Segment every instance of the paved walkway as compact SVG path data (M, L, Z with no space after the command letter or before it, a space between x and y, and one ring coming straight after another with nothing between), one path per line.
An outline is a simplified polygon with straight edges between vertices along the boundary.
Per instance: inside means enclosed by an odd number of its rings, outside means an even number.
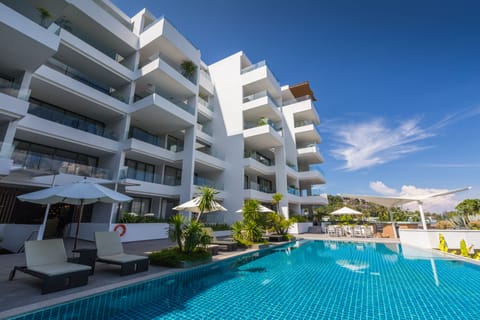
M25 265L25 254L0 255L0 287L2 291L0 298L0 320L14 315L72 300L105 291L168 274L181 271L183 269L168 268L150 265L148 272L119 277L119 266L100 263L96 264L94 275L89 277L88 285L43 295L40 294L40 288L41 280L18 271L13 281L8 281L8 276L14 265ZM175 245L169 240L154 240L147 241L124 243L124 252L132 254L146 255L150 252L173 246ZM334 238L321 234L303 234L298 236L307 239L345 241L363 241L388 242L399 243L398 239L346 238ZM232 252L220 252L219 255L213 257L214 262L255 250L249 249ZM94 248L94 242L79 241L77 248ZM65 239L66 251L70 253L74 242L70 239Z

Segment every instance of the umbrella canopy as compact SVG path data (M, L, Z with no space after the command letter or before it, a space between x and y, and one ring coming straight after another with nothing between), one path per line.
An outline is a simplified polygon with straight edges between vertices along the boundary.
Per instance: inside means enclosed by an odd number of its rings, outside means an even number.
M361 215L362 213L353 209L346 207L342 207L342 208L335 211L329 214L334 215Z
M203 197L199 196L189 201L179 205L173 208L174 210L181 211L187 211L195 213L201 213L200 207L201 198ZM225 208L217 202L216 201L212 201L211 206L211 210L204 210L203 213L213 212L220 211L227 211L227 209Z
M262 205L258 205L258 212L265 213L273 213L274 211L269 208ZM240 209L235 212L239 213L242 213L243 211L243 209Z
M110 203L127 202L132 200L132 198L95 183L84 180L83 181L57 186L42 190L18 196L18 200L41 204L48 204L65 203L77 205L80 205L79 218L77 223L74 244L74 250L76 248L78 237L79 227L82 217L84 205L99 202Z
M18 200L41 204L46 204L65 203L77 205L82 205L91 204L97 202L112 203L132 201L132 198L100 185L86 181L81 181L70 184L57 186L50 188L18 196Z

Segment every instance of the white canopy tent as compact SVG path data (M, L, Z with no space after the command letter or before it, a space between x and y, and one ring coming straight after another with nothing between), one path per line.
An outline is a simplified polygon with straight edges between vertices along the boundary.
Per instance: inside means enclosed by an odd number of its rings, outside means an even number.
M265 213L273 213L274 211L270 209L269 208L262 205L259 205L258 208L258 212ZM240 209L235 212L237 213L242 213L243 211L243 209Z
M423 201L433 198L448 195L472 189L469 187L464 187L466 188L457 189L449 191L442 192L425 195L414 196L396 197L387 197L375 196L359 195L343 194L342 197L350 198L359 199L375 203L376 204L384 206L388 208L398 207L411 202L417 202L419 209L423 229L427 230L426 222L423 210Z
M361 215L362 213L356 210L352 209L348 207L342 207L342 208L337 210L330 213L332 215Z

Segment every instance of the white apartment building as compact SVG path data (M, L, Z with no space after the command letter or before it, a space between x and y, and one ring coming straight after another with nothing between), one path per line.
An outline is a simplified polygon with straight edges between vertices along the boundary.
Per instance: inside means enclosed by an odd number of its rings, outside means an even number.
M169 218L174 206L195 197L196 186L209 185L219 190L218 197L229 212L207 215L212 222L231 223L241 217L235 211L241 208L245 199L257 199L268 206L274 192L282 193L281 211L286 216L303 213L325 203L326 199L315 191L315 186L326 183L324 177L317 167L323 160L318 148L321 138L316 128L319 123L319 116L313 103L315 99L307 82L292 86L280 84L265 62L252 63L244 53L240 52L208 66L201 59L201 52L164 17L157 18L145 9L130 18L107 0L54 0L50 1L16 0L0 0L0 111L0 138L2 142L0 162L0 235L7 224L23 225L41 222L45 207L16 201L17 195L56 185L66 184L86 177L124 192L135 199L129 204L118 205L96 204L87 207L83 220L98 229L114 224L120 212L153 213L158 217ZM56 205L51 208L52 213L74 210L68 206Z

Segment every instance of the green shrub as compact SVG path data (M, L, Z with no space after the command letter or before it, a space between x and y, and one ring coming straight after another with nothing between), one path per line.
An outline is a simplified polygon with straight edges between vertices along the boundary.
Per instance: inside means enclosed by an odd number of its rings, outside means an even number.
M443 235L441 234L439 234L439 250L443 252L448 252L448 247L445 239Z
M139 216L128 213L123 213L119 219L118 217L117 223L163 223L168 222L164 219L155 217L147 216Z
M441 220L443 221L438 221L433 227L436 229L453 229L454 227L454 226L451 222L446 220Z
M290 217L290 221L291 220L295 222L309 222L309 220L307 216L303 215L294 215Z
M230 225L226 224L205 224L206 227L210 227L213 231L223 231L230 230L233 228Z
M460 254L465 257L469 257L470 255L469 256L469 251L466 244L465 240L462 239L460 242Z
M480 221L470 221L469 226L471 229L476 230L480 230Z
M211 254L206 250L197 248L197 249L189 253L182 252L177 248L171 248L151 253L149 256L150 263L153 265L157 265L169 267L178 267L182 261L186 261L190 262L201 261L210 258Z

